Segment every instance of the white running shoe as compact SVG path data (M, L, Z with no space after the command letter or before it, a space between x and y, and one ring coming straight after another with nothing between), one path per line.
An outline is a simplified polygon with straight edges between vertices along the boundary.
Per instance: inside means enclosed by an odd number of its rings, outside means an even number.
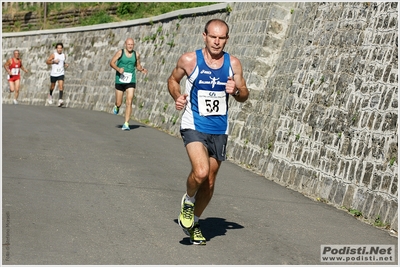
M59 99L58 103L58 107L62 107L64 102L62 99Z
M13 101L13 104L17 105L18 103L18 102L15 98Z
M48 104L51 104L49 105L53 104L53 98L50 94L48 97Z

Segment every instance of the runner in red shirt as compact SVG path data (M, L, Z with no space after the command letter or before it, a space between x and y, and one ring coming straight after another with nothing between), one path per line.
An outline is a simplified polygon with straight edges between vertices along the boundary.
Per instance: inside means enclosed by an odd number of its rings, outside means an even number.
M10 93L15 92L14 97L13 103L18 105L18 101L17 101L19 93L20 81L21 75L20 77L20 72L21 68L25 73L28 73L28 70L27 70L23 67L21 59L19 57L19 52L20 51L16 50L13 53L13 58L11 58L4 64L4 68L5 68L8 74L7 78L9 82L10 88Z

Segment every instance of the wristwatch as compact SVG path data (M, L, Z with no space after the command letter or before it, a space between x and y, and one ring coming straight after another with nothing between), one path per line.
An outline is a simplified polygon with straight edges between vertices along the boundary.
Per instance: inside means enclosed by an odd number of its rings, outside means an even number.
M235 93L231 95L234 96L238 96L240 94L240 90L238 89L236 89Z

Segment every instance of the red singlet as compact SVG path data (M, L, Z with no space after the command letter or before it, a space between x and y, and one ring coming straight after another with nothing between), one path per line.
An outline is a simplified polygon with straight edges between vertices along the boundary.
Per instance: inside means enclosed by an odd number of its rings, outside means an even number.
M11 72L11 75L8 75L8 81L15 81L20 79L20 70L21 66L20 61L15 63L14 58L12 58L12 62L9 67Z

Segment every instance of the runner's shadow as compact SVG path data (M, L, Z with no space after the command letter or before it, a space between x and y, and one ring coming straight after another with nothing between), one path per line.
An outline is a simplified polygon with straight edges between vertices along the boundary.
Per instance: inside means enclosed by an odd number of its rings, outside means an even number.
M220 218L210 217L212 218L207 218L203 220L201 218L199 222L200 223L201 229L203 235L206 239L206 241L208 241L218 236L222 236L226 234L228 230L241 229L245 227L241 225L233 222L226 221L226 219ZM182 244L186 245L190 245L190 239L188 236L183 238L180 242ZM173 221L177 224L178 224L178 220L176 219Z
M138 125L130 125L130 129L133 130L141 127L145 127L146 126ZM116 128L120 128L121 129L123 125L116 125Z

